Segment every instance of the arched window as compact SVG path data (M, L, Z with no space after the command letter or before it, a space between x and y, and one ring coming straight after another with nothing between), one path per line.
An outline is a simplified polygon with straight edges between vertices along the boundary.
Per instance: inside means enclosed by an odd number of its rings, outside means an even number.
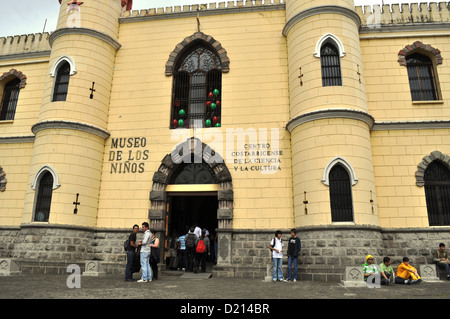
M15 116L16 109L20 90L20 86L21 80L18 78L14 78L5 84L3 91L2 101L0 107L0 120L13 120Z
M65 60L59 64L57 70L54 84L53 95L52 101L66 101L69 83L71 69L70 64L66 61Z
M406 62L409 81L412 100L415 101L426 101L439 100L437 77L433 63L431 59L425 55L416 52L406 56Z
M53 175L48 171L43 171L39 179L37 192L34 216L34 221L44 222L48 222L49 218L51 202L53 189Z
M450 169L445 164L438 160L434 160L429 164L424 173L425 189L425 193L428 213L429 225L432 226L437 226L450 225Z
M340 59L340 54L338 48L331 42L326 42L321 48L320 53L322 76L322 86L342 86L342 81Z
M170 128L188 128L219 127L221 122L221 101L222 71L221 60L212 47L201 41L189 47L178 60L175 66L173 74L173 84Z
M331 208L332 222L353 222L353 208L352 191L351 187L352 185L349 174L346 168L337 162L331 169L329 173L329 184L330 202Z

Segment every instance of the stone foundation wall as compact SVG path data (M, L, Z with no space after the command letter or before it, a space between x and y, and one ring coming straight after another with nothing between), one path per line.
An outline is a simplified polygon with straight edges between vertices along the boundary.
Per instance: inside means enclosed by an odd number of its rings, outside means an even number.
M412 264L418 268L420 264L431 264L434 252L441 241L450 246L450 231L446 228L418 229L383 229L371 226L338 225L297 228L297 235L301 239L302 247L299 259L299 279L332 282L341 282L346 266L362 265L367 254L373 255L377 264L381 263L384 256L391 257L394 268L400 264L404 256L408 256ZM40 273L65 274L68 265L76 263L84 270L85 262L89 260L99 260L107 273L122 273L126 264L123 243L131 230L113 229L108 230L44 224L29 224L16 228L0 227L0 258L13 258L20 267L23 273ZM221 240L228 241L227 246L231 248L225 253L220 251L221 247L219 242L219 264L214 267L213 275L219 277L241 277L263 279L270 274L272 261L269 246L271 240L274 236L274 231L250 230L228 230L218 235ZM286 251L290 230L282 230ZM288 264L285 256L284 265Z

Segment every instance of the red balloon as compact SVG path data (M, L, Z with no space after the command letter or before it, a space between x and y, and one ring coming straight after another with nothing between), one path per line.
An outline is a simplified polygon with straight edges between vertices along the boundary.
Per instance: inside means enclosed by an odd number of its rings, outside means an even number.
M175 100L174 104L176 108L177 107L180 107L180 103L181 105L180 100Z
M208 94L208 98L212 99L213 97L214 99L214 95L213 92L211 92Z
M178 120L174 119L173 118L172 125L173 126L175 127L178 126Z
M217 101L216 104L217 107L220 107L221 103L220 101Z
M213 123L216 124L217 124L219 120L217 116L214 116L213 119Z
M207 101L206 104L207 107L209 108L211 106L212 102L211 101Z

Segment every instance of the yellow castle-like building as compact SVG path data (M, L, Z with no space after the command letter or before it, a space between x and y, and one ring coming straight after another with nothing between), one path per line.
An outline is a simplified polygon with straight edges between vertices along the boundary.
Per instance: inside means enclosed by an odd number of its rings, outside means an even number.
M345 266L362 264L368 252L380 261L385 254L397 262L406 255L416 264L431 263L433 249L450 239L450 63L450 8L448 2L355 7L353 0L245 0L142 10L127 10L127 1L115 0L78 1L62 0L56 31L49 33L11 36L0 40L0 258L13 258L24 272L64 273L68 264L97 260L110 272L124 272L125 258L123 243L133 225L148 221L166 247L172 233L183 234L192 223L208 230L218 252L214 275L234 277L264 275L270 260L268 244L278 228L287 239L293 227L302 241L299 272L304 280L341 280Z

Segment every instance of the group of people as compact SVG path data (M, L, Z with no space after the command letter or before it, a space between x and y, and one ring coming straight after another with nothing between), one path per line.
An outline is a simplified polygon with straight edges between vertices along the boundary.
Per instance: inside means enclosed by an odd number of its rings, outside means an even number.
M156 236L156 231L149 229L149 224L143 221L142 226L143 236L142 240L137 241L137 234L139 231L139 225L133 225L133 232L129 235L127 249L126 247L127 255L127 262L125 274L125 281L133 281L132 276L133 272L137 272L139 267L135 267L137 258L140 262L140 268L142 271L142 277L137 282L149 282L158 279L158 266L160 255L159 240Z
M207 230L194 225L190 227L186 235L178 236L173 232L168 244L168 249L166 255L166 267L173 266L173 269L185 269L186 272L206 272L206 262L208 258L212 256L211 251L211 247L217 245L212 244ZM156 231L149 229L149 224L143 221L142 226L143 238L137 242L137 234L139 231L139 225L133 225L133 232L129 235L126 247L127 259L127 263L125 273L125 281L133 281L132 277L133 273L142 270L142 277L136 282L149 282L158 279L158 265L161 253L159 240L156 236ZM216 250L214 255L217 256Z
M411 265L408 257L404 257L401 264L400 263L395 274L390 257L384 257L382 263L378 266L374 264L374 257L371 255L366 255L366 262L362 265L364 276L364 281L367 281L370 276L375 274L379 274L381 278L380 282L384 285L392 285L393 283L402 284L415 284L421 282L421 278L416 268ZM275 237L271 240L269 248L271 251L273 264L272 281L293 281L297 281L298 265L298 258L301 248L301 242L296 233L296 229L291 229L287 252L288 264L287 279L283 279L282 265L284 244L282 238L282 233L279 229L275 233ZM445 269L447 278L450 281L450 263L444 244L440 242L439 247L434 253L433 260L439 268Z
M381 284L386 285L392 285L393 283L400 284L415 284L421 282L421 278L416 268L410 265L409 257L404 257L401 264L397 268L396 274L395 274L389 257L384 257L382 263L377 267L374 263L374 259L372 255L366 255L366 263L362 264L364 275L364 280L367 281L370 276L376 274L380 274L381 278ZM439 247L434 253L433 260L437 266L446 270L447 280L450 280L450 263L448 259L448 255L445 249L445 244L441 243L440 242Z

